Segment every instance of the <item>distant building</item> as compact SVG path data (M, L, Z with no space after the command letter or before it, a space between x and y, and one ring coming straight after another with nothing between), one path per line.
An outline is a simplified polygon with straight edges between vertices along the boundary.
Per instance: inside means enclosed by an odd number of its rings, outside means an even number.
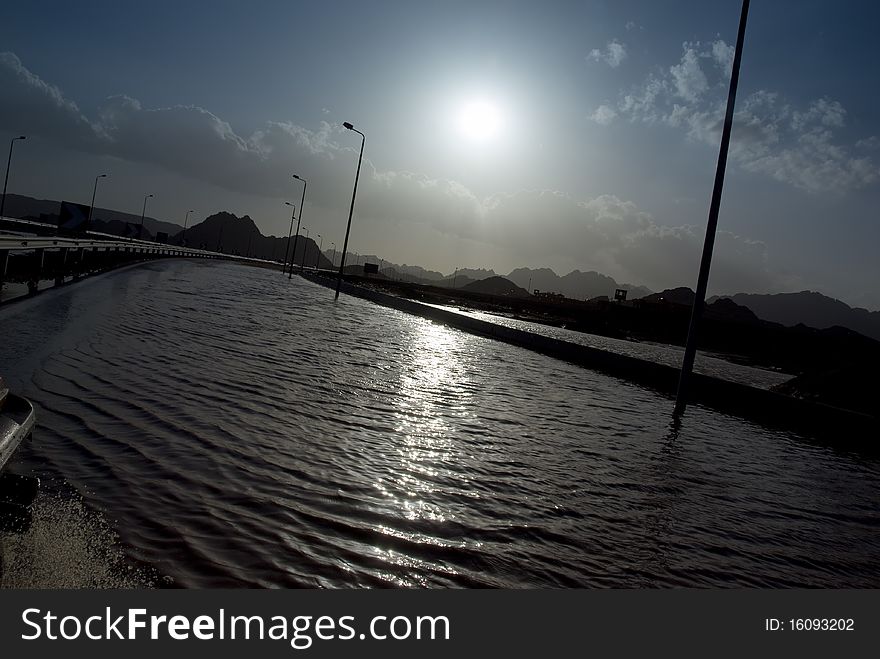
M562 301L567 298L563 295L558 293L550 292L542 292L538 289L534 289L533 293L534 297L544 300L553 301Z
M625 289L621 289L619 288L615 290L614 299L617 301L622 302L626 301L628 291Z

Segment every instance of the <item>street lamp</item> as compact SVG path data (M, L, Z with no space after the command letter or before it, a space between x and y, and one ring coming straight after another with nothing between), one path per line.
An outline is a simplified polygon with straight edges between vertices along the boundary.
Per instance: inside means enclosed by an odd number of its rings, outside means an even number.
M153 197L153 194L147 194L144 198L141 221L139 229L139 239L142 239L144 221L145 217L145 212L147 201L147 199Z
M294 240L294 247L293 254L291 254L289 275L289 279L292 279L292 269L298 240L299 228L299 224L301 221L301 217L303 213L305 196L306 195L307 181L296 174L293 174L292 177L303 182L304 186L301 200L300 211L300 215L298 220L296 236Z
M181 240L181 245L184 246L186 245L186 239L185 241L189 214L195 211L191 209L187 211L185 217L185 221L183 229L183 232Z
M316 272L318 270L319 262L320 257L323 243L323 239L321 234L317 234L318 238L320 239L320 243L318 251L316 257L316 263L315 268Z
M304 245L303 253L301 259L301 273L304 269L304 265L306 249L306 245ZM303 227L302 229L305 235L305 237L307 240L309 235L309 231L307 228Z
M341 285L347 247L356 195L359 176L365 144L365 135L359 131L349 122L344 122L343 125L346 129L353 131L361 135L362 141L356 174L351 202L350 210L343 248L341 261L337 279L337 283L335 297L338 300Z
M288 238L285 250L283 267L282 270L283 275L288 265L288 257L290 246L290 241L293 228L293 222L295 214L295 206L289 202L285 202L285 205L292 207L292 212L289 231ZM291 254L290 259L291 268L292 270L293 257ZM294 249L295 252L295 246Z
M94 185L93 190L93 194L85 228L85 232L89 232L94 209L96 192L96 191L99 178L105 178L109 176L106 174L101 174L96 176Z
M3 213L5 206L5 201L8 181L14 142L18 140L25 140L26 136L23 135L18 137L13 138L10 142L9 154L8 159L3 192L2 201L0 201L0 218L4 217Z

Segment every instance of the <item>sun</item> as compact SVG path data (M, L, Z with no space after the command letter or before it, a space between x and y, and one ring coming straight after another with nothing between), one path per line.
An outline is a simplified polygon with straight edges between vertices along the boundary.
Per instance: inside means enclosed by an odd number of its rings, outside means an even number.
M503 128L504 116L496 104L484 99L468 101L460 108L457 121L460 132L468 139L479 142L489 141L497 136Z

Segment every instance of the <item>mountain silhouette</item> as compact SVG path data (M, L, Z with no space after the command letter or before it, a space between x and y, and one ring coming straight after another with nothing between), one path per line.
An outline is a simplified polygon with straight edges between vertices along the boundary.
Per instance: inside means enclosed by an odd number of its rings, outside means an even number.
M276 261L283 260L287 247L288 237L264 236L249 216L239 217L231 213L223 211L210 216L186 230L185 237L187 246ZM331 263L327 257L319 253L317 244L311 239L300 235L298 240L290 239L290 252L296 250L293 256L293 262L296 267L303 264L308 268L314 267L317 263L320 268L331 268ZM168 240L173 244L181 244L184 239L184 232L180 231Z
M629 291L628 299L636 299L652 293L649 289L640 286L624 285L618 284L613 278L595 271L583 272L579 270L575 270L560 278L552 269L546 268L533 269L524 267L513 270L507 277L516 284L531 291L538 290L544 292L558 293L573 299L590 299L604 296L613 297L615 290L619 288L623 288Z
M722 296L750 309L761 319L779 323L788 326L795 326L799 324L821 329L837 326L848 328L869 337L880 340L880 311L871 312L862 308L853 308L841 301L813 291L803 291L795 293L765 294L738 293L730 296ZM720 299L716 297L711 300Z
M518 286L510 280L500 276L494 276L472 282L462 287L462 290L499 296L526 298L530 297L529 292Z

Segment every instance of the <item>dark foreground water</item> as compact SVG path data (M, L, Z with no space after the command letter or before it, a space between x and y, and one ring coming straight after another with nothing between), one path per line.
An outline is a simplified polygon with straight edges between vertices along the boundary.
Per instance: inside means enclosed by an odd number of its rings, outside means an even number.
M678 432L669 427L670 400L640 387L343 295L336 304L329 290L279 273L233 265L166 261L121 271L0 310L0 372L38 406L38 430L16 459L15 471L39 473L44 483L29 533L3 537L7 585L352 586L880 586L879 461L699 408L691 408Z

